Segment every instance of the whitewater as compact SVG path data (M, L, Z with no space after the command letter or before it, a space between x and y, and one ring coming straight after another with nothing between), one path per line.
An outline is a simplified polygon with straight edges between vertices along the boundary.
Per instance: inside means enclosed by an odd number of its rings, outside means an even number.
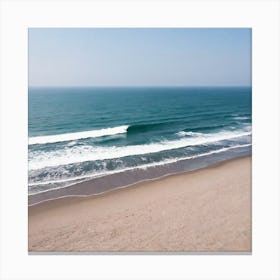
M28 186L29 194L33 194L59 188L63 188L85 180L118 174L125 176L134 170L140 170L157 174L168 174L175 165L177 171L189 170L193 166L197 168L217 161L224 160L251 154L252 144L252 124L251 87L224 87L156 88L80 88L29 88L28 109Z

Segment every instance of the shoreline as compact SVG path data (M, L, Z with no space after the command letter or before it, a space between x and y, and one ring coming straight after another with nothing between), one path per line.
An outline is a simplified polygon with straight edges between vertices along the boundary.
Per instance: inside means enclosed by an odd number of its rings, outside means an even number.
M217 163L202 169L172 175L168 175L163 178L137 183L132 186L113 190L103 194L80 197L65 197L43 202L29 207L29 252L36 252L247 252L251 252L251 156Z
M52 201L57 201L65 199L78 198L85 199L89 198L90 199L98 198L99 196L103 196L112 193L124 190L128 188L134 188L142 184L153 182L178 175L183 175L192 174L192 173L200 170L204 170L210 168L214 168L224 164L230 162L244 158L250 157L252 156L243 156L241 157L225 160L220 161L209 165L205 167L200 168L188 171L184 171L173 173L168 173L159 177L157 177L149 179L144 179L140 181L137 181L131 184L109 189L106 191L94 194L84 194L86 195L80 194L68 195L51 198L46 200L40 201L36 203L28 205L29 208L31 208L38 205L51 202ZM66 189L69 187L75 187L78 184L73 184L73 185L68 186L56 189L58 190L62 189ZM95 179L91 179L85 182L77 183L82 184L86 182L89 183ZM43 194L44 192L39 192L41 193L29 195L30 196L34 195L34 196ZM47 190L46 192L50 192L53 190Z
M177 174L189 172L209 167L213 165L243 157L251 156L251 148L245 147L246 148L237 149L233 151L229 150L211 155L212 156L205 155L192 159L184 159L174 162L156 166L152 166L147 168L135 168L131 170L127 170L95 178L93 178L77 183L62 187L51 189L28 195L28 205L31 206L44 202L65 197L80 197L95 196L110 192L118 189L127 188L139 183L152 181Z

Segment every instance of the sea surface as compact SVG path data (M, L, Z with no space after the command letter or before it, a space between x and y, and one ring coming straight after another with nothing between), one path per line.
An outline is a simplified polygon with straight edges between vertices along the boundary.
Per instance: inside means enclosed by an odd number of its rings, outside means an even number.
M168 168L175 164L178 171L178 163L182 162L182 171L195 162L197 167L202 165L197 163L202 161L206 165L222 159L228 159L251 154L251 126L252 120L251 87L221 87L131 88L29 88L29 142L28 146L29 166L29 194L65 187L87 180L125 172L133 177L132 171L137 170L142 174L146 170L155 170L151 173L157 174L156 168L168 174Z

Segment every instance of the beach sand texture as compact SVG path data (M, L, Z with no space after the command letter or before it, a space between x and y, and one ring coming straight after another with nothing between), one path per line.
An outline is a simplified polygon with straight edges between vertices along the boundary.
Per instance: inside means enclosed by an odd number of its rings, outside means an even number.
M246 157L225 162L217 165L191 172L168 176L161 179L139 183L134 186L110 192L102 195L83 198L71 197L44 202L34 206L29 207L29 252L189 252L251 252L251 157Z

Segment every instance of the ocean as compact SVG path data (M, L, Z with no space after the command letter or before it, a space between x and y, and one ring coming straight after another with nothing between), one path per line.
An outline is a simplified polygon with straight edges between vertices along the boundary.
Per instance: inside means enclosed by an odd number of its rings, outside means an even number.
M139 181L158 177L168 174L197 169L224 160L244 156L251 154L252 95L250 87L177 87L105 88L91 87L50 88L29 88L28 101L28 128L29 132L28 155L28 191L30 195L71 186L78 183L93 179L97 182L109 176L120 174L123 180L116 183L117 187L123 184L129 184ZM96 184L97 191L100 186Z

